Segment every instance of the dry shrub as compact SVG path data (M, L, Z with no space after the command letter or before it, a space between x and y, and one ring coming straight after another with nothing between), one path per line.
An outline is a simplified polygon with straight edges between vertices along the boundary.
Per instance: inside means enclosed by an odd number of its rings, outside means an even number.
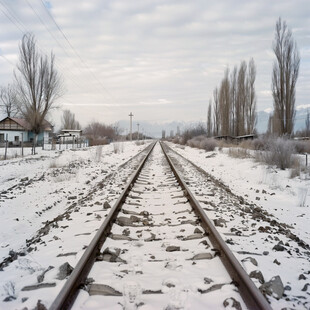
M297 153L299 154L310 153L310 141L294 141L294 144L296 152Z
M114 142L113 145L113 150L115 154L120 153L122 153L124 150L124 146L123 142Z
M290 174L290 178L294 178L300 176L302 170L302 166L299 159L297 157L293 157L292 161Z
M230 147L228 153L228 154L230 157L243 159L246 158L250 158L251 156L247 149L243 148L235 147Z
M199 148L202 149L203 149L208 152L213 151L214 151L214 150L217 146L217 142L216 140L211 138L209 138L202 140L200 143Z
M217 141L211 138L207 138L207 137L201 135L193 138L187 141L187 145L191 147L193 147L205 150L206 151L213 151L217 145Z
M105 145L109 143L109 141L105 138L99 138L95 139L93 138L89 138L89 146Z
M294 142L289 140L286 140L282 138L278 138L276 139L270 139L268 142L268 149L269 150L264 153L264 160L267 164L272 165L274 165L279 168L283 170L292 167L293 161L293 154L295 153L295 149Z
M102 145L98 145L96 148L95 160L96 162L100 162L101 161L102 151L102 147L103 149Z

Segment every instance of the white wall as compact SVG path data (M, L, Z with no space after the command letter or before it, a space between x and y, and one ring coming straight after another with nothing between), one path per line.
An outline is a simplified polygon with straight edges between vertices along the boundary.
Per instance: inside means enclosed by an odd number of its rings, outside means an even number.
M22 131L14 131L0 130L0 134L4 134L4 140L6 140L6 136L8 135L8 141L10 142L14 142L15 140L15 136L19 136L19 141L22 141L22 132L23 134L23 141L28 141L28 132Z

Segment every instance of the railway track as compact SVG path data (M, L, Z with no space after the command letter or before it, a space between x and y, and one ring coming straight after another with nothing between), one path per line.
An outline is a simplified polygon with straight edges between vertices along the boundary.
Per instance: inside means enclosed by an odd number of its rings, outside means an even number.
M217 232L180 176L171 160L158 143L149 152L129 182L63 288L55 300L50 309L181 309L220 309L227 306L239 309L272 309L268 303L241 267Z

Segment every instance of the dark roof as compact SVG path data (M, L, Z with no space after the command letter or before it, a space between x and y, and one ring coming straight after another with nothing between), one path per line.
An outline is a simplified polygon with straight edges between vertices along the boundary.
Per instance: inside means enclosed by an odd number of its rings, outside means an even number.
M0 122L4 121L6 119L10 119L17 123L19 125L27 130L31 130L31 127L28 121L22 118L8 117L5 118L0 121ZM52 127L53 127L48 121L44 120L43 123L44 127L44 131L52 131Z

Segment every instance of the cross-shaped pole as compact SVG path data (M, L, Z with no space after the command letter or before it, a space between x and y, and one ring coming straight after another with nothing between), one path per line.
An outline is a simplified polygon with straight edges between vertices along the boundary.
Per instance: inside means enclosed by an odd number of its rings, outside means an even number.
M132 141L132 119L133 115L131 111L129 115L130 117L130 141Z

